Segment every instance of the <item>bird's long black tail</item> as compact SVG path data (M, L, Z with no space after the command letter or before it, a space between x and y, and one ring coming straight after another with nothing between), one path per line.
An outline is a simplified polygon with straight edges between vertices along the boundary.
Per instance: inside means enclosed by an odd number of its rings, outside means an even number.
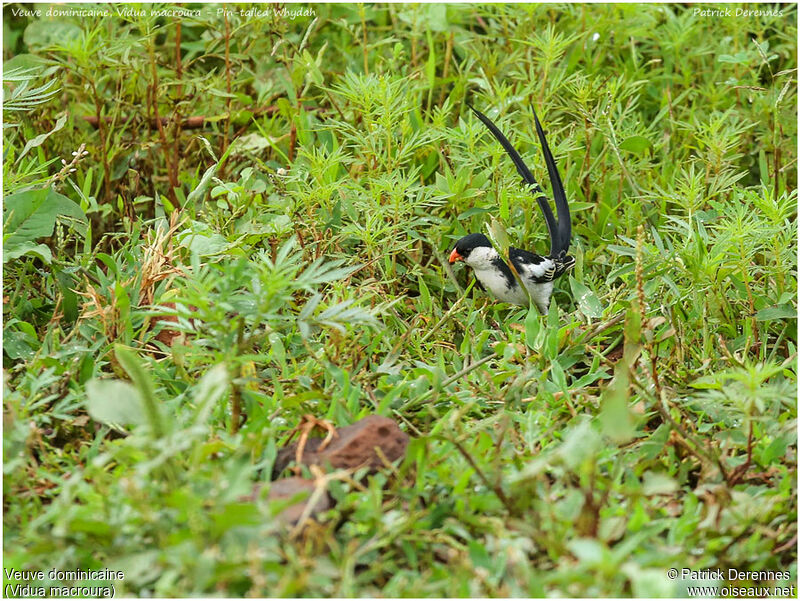
M469 104L467 104L498 141L512 160L523 181L531 187L546 223L550 237L551 243L550 255L557 256L565 254L569 246L571 234L571 226L569 210L562 182L537 116L534 110L534 116L538 135L543 151L554 195L558 217L558 222L553 214L546 196L519 154L504 135L489 118Z
M557 212L557 219L558 223L557 232L558 247L555 252L550 253L556 255L565 255L568 249L571 238L571 218L565 192L556 163L552 154L535 110L533 109L534 116L537 133L541 144L550 180Z

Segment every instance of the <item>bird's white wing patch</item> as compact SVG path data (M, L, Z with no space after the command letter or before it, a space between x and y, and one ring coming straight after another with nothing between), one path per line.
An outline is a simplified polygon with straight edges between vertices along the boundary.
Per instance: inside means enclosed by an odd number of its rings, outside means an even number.
M538 264L527 263L522 266L525 273L528 277L540 279L550 273L554 273L556 266L554 261L550 258L546 258Z
M555 262L548 258L546 258L538 264L526 263L520 265L521 271L520 276L531 298L541 313L547 313L553 289L553 284L552 280L539 283L534 280L539 279L550 279L556 268Z

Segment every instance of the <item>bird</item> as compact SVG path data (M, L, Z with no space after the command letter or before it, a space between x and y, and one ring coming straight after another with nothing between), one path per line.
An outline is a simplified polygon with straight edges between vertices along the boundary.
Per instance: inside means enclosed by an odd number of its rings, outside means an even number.
M545 219L551 242L549 255L544 256L522 249L509 246L508 257L509 265L492 245L488 237L480 233L468 234L457 241L449 257L450 264L462 261L472 269L479 283L498 300L520 306L530 306L531 300L542 314L548 313L555 280L575 266L575 258L567 254L571 237L571 221L568 203L559 172L535 110L533 110L535 125L547 168L555 201L557 218L553 214L547 198L542 189L511 143L489 118L468 103L468 106L499 142L514 164L524 183L530 187Z

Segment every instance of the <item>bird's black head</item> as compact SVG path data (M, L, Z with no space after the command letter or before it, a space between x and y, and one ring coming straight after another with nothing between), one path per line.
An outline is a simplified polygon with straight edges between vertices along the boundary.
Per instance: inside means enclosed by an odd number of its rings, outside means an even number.
M474 249L484 247L492 248L491 243L485 234L477 233L473 233L465 236L458 240L449 258L451 264L457 261L462 261L467 260Z

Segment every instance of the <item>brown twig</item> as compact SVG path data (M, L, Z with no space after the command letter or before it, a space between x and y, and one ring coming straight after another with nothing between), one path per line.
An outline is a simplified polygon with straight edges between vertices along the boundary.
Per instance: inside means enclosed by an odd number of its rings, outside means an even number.
M192 116L180 120L180 127L183 129L199 129L203 127L205 123L206 117L202 116ZM101 119L94 115L78 117L82 120L88 123L94 127L100 127L102 123L109 123L115 120L111 117L104 117ZM149 128L156 129L158 126L156 118L152 117L147 120ZM159 120L163 126L168 125L171 119L167 117L160 117ZM132 117L121 117L121 122L126 122L132 119Z
M197 115L179 119L181 129L199 129L205 126L206 120L213 121L219 120L219 116L208 117L201 115ZM113 123L114 117L103 117L100 119L95 115L89 115L77 117L95 127L99 127L101 122L106 123ZM277 113L280 109L276 104L267 106L250 109L254 116L260 116L265 114L270 115ZM303 110L321 113L326 113L328 109L321 107L311 107L303 105ZM118 117L120 121L126 124L135 121L135 115ZM158 127L156 119L153 116L146 120L150 128L155 129ZM167 125L175 119L168 117L160 117L159 119L162 125ZM343 119L344 117L340 110L339 112Z

